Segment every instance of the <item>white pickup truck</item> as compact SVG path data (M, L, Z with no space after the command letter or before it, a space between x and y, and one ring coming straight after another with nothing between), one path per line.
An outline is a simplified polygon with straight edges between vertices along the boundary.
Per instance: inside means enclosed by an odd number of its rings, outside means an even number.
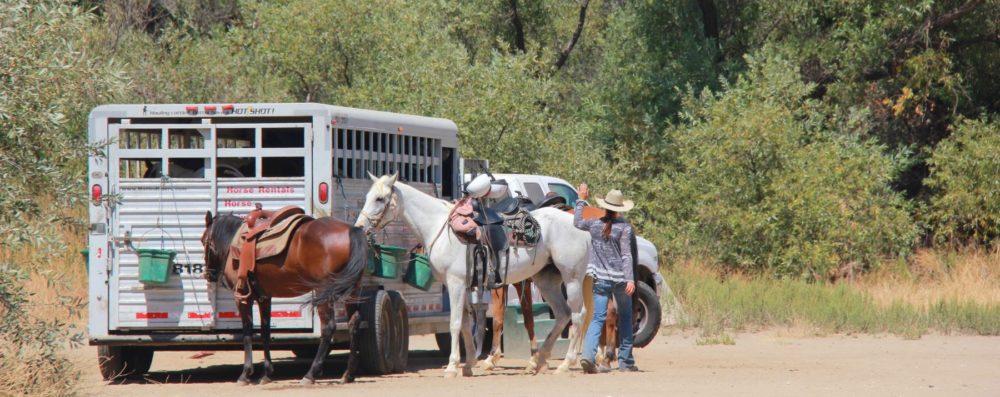
M664 280L659 272L657 249L653 243L637 235L638 265L636 277L637 281L637 306L634 320L636 324L634 346L643 347L649 344L655 336L660 327L662 314L659 297L665 288ZM548 192L554 192L564 197L569 205L573 205L578 197L576 190L565 180L550 176L519 174L492 174L498 180L505 180L508 186L508 192L512 197L516 197L520 194L529 198L536 204L540 203Z

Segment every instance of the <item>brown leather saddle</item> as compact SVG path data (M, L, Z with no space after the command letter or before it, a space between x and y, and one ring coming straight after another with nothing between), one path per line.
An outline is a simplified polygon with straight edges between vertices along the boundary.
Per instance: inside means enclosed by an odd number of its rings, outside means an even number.
M237 266L237 279L236 292L248 296L251 291L241 292L248 283L248 279L254 271L258 261L279 255L287 249L291 238L297 228L314 219L304 214L304 209L294 206L286 206L274 211L263 210L261 204L257 202L256 207L247 217L237 233L239 238L234 240L231 247L230 260L238 262L230 265Z

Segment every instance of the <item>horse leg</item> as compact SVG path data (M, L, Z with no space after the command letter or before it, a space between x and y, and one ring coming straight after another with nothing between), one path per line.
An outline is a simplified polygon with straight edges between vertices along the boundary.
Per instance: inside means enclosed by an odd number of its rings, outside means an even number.
M534 276L535 283L537 284L543 297L549 304L551 309L555 315L555 324L548 334L539 350L532 357L526 370L529 373L536 374L540 371L548 368L547 361L556 342L562 331L570 323L570 313L565 300L562 295L562 281L558 272L550 271L544 271Z
M357 310L355 305L351 305L355 309L348 309L350 318L348 326L350 337L350 345L349 356L347 366L341 380L342 383L351 383L355 380L354 375L356 371L359 356L358 345L358 339L360 319L360 315Z
M456 377L459 374L457 368L461 360L459 343L460 341L460 334L463 328L463 321L465 313L466 295L464 276L447 275L446 278L451 308L450 319L451 349L449 357L449 362L444 372L446 378ZM467 353L474 355L476 353L470 348ZM466 340L471 342L471 338Z
M470 377L474 375L473 370L478 360L472 327L474 321L474 317L479 317L474 311L472 306L468 305L468 310L464 310L463 313L464 321L461 328L461 333L466 349L466 360L462 370L462 377ZM484 321L480 323L481 325Z
M582 325L584 314L583 295L582 290L583 286L582 280L564 280L566 286L567 300L559 302L566 310L568 319L570 326L568 335L570 342L563 362L556 370L557 373L564 373L568 372L571 366L575 365L578 359L578 355L582 348L581 344L583 335L582 330ZM560 331L566 326L563 324L559 329ZM558 297L562 298L561 293Z
M618 314L616 305L613 299L608 301L607 315L600 339L599 350L596 365L610 368L615 356L615 351L617 347L618 333L617 325L618 319Z
M491 291L493 319L492 324L493 333L492 348L486 359L481 363L484 370L493 370L497 366L499 361L502 356L501 344L504 325L504 317L506 305L506 294L507 286L496 288Z
M319 311L318 315L323 322L321 328L321 337L319 346L317 350L317 354L307 374L300 380L300 384L307 385L315 383L315 379L322 374L322 367L326 357L329 352L331 340L336 328L336 324L334 302L330 301L329 302L318 304L316 307Z
M537 342L535 336L533 318L534 320L533 307L533 301L531 285L531 278L525 280L521 283L515 284L516 291L519 297L520 304L522 308L523 320L530 342L530 352L532 355L536 353L538 349Z
M237 382L239 385L248 385L250 382L250 377L253 373L252 356L252 338L253 334L252 323L251 302L248 298L242 301L237 301L238 310L240 314L243 331L242 340L243 340L245 356L243 370Z
M271 382L271 377L274 371L271 359L270 348L271 306L271 298L267 298L258 300L258 307L261 320L261 334L263 339L264 357L264 363L263 374L258 383L262 385Z

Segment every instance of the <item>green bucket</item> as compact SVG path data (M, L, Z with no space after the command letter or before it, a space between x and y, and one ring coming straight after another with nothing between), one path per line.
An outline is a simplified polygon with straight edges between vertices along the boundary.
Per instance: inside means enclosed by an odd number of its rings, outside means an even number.
M413 287L426 291L430 288L433 282L433 273L430 265L428 256L424 254L411 254L411 262L404 276L404 282Z
M79 252L83 258L85 262L87 272L89 273L89 249L83 249Z
M164 283L168 280L174 257L176 256L176 251L153 249L138 249L137 253L139 257L139 281L145 283Z
M397 278L399 274L398 268L406 262L408 250L402 247L390 245L374 245L379 252L377 256L373 252L369 251L368 266L368 272L376 277L392 279Z

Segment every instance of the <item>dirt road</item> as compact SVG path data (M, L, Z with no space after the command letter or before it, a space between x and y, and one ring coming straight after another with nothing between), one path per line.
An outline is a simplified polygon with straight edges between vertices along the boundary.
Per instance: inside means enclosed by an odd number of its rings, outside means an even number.
M101 381L96 366L96 347L81 348L71 353L84 370L82 383L85 395L112 396L209 396L216 397L257 395L288 396L481 396L660 396L687 395L794 396L811 395L834 396L1000 396L1000 338L968 336L926 336L919 340L905 340L892 336L853 336L799 337L775 331L735 336L736 345L697 346L695 335L659 335L652 345L637 351L637 363L644 372L585 375L578 368L569 374L522 375L523 360L504 360L502 370L487 372L478 369L474 378L441 379L446 358L436 352L433 338L412 337L410 372L401 375L359 378L355 384L341 385L331 379L342 374L346 356L336 354L328 362L323 380L316 385L304 387L297 384L309 364L304 360L296 360L287 352L276 352L276 382L262 386L238 386L234 383L240 371L241 352L221 352L199 359L190 358L194 352L158 352L146 381L113 385ZM559 362L553 359L550 364L553 369ZM262 354L254 354L258 364Z

